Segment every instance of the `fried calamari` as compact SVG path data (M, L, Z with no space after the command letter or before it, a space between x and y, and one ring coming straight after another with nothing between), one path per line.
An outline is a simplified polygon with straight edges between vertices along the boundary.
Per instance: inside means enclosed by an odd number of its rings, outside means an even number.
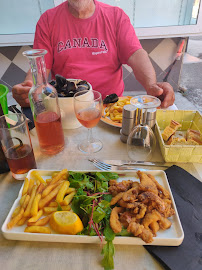
M110 218L110 225L112 229L115 233L120 233L122 230L122 228L127 228L127 231L140 238L147 243L151 243L154 237L160 229L165 230L171 227L172 223L168 218L176 213L172 207L171 197L169 192L165 188L160 185L153 175L138 171L137 174L141 182L134 182L130 180L119 182L115 180L110 180L109 185L109 191L113 197L111 201L111 206L115 206L112 210Z

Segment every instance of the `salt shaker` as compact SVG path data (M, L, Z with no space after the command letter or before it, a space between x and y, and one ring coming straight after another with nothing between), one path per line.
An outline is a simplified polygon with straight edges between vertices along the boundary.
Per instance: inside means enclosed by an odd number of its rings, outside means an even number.
M156 108L150 108L152 109L147 109L146 111L143 109L142 108L142 112L144 116L143 118L146 117L145 122L149 127L153 129L155 125L156 121Z
M127 141L128 136L130 133L134 125L135 114L136 108L132 105L128 104L130 105L125 105L123 108L123 114L122 112L123 117L122 122L122 128L120 132L121 134L121 138L120 138L122 142L126 143Z

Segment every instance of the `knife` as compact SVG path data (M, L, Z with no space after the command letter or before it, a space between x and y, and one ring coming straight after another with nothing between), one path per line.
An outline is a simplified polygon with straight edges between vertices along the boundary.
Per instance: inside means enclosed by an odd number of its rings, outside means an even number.
M122 160L103 160L101 161L110 165L124 166L125 165L135 165L148 166L165 167L169 167L166 163L160 162L152 162L142 161L138 161Z

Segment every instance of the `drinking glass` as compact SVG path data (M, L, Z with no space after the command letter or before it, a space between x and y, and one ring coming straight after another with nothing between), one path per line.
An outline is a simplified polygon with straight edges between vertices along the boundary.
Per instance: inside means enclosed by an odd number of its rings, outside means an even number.
M101 141L94 138L92 134L92 128L96 126L99 121L101 117L103 104L101 95L99 92L92 90L84 90L77 92L74 96L74 108L76 116L78 120L84 127L88 128L88 137L79 144L79 150L83 152L88 154L97 152L101 150L102 148L102 143Z
M24 180L26 176L28 171L32 169L36 169L36 164L30 137L28 125L24 114L16 113L9 113L0 117L0 137L2 148L13 176L16 180Z
M148 119L148 112L153 112L153 110L160 106L161 103L159 99L155 97L147 95L141 95L135 97L131 99L131 104L135 106L137 111L136 114L135 125L131 132L130 133L127 140L127 151L130 159L134 160L135 161L149 161L151 158L156 146L156 139L152 129L146 124Z

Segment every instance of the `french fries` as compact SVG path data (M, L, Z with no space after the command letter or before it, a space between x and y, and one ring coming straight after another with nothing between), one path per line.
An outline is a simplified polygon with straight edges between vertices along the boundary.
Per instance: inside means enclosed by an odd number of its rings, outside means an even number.
M34 199L36 195L36 193L37 187L35 186L33 186L31 193L29 202L26 209L24 213L24 217L29 217L31 214L31 209Z
M40 233L51 234L51 231L49 227L37 226L28 226L30 227L26 227L24 231L24 232L33 233Z
M12 218L17 215L20 211L21 207L19 206L18 205L12 214Z
M62 182L60 181L57 182L53 184L50 183L50 184L46 186L47 187L43 190L42 194L42 198L46 197L50 192L51 191Z
M29 184L29 185L28 189L27 194L30 194L34 185L34 181L35 183L34 179L30 179Z
M63 200L67 190L68 189L70 184L69 181L65 181L60 188L56 197L56 201L59 203L61 203Z
M22 205L23 204L25 199L27 195L25 192L24 196L23 194L20 200L20 205Z
M24 184L22 192L22 196L26 194L28 190L29 185L29 181L28 178L25 178Z
M115 103L112 104L112 103L107 104L107 106L105 110L105 117L110 117L111 120L117 123L122 123L122 115L123 107L128 104L130 104L130 100L131 98L132 97L128 96L123 99L119 100Z
M44 211L46 214L50 214L57 211L57 207L44 207ZM64 206L61 206L62 210L63 211L67 211L71 210L71 207L68 205Z
M42 209L38 211L36 215L32 216L33 217L28 220L30 222L36 222L43 214L43 210Z
M31 176L32 176L41 183L45 183L44 179L42 177L39 173L38 171L32 171Z
M65 194L66 195L71 193L77 190L74 189L76 188L68 188Z
M73 198L76 193L76 191L73 191L73 192L69 194L65 197L63 201L63 205L67 205L65 206L69 205Z
M39 221L33 222L29 222L29 221L28 219L27 225L30 226L43 226L47 225L50 219L51 215L49 215L43 218L38 220Z
M58 210L59 205L63 211L70 211L71 209L70 203L76 193L75 188L70 188L69 186L70 184L68 180L68 173L67 168L61 171L53 174L51 178L46 181L41 176L38 171L33 171L31 175L31 179L26 178L24 184L21 197L18 205L12 214L11 219L7 225L7 229L11 229L15 226L21 226L25 224L27 226L23 232L36 233L51 233L50 228L46 226L49 222L51 215Z
M28 204L30 199L30 195L27 194L25 199L21 207L24 209L26 209L26 208Z
M39 206L39 202L41 198L41 194L39 192L34 198L32 205L30 210L31 216L36 216L38 212Z
M27 218L23 216L19 221L18 220L17 226L21 226L24 225L27 219Z
M19 213L15 216L11 220L7 225L8 230L9 229L12 229L19 221L23 216L24 212L24 210L25 209L21 208Z
M61 171L55 176L54 177L51 182L53 184L60 180L61 178L62 180L65 175L66 177L68 173L67 169L64 169Z
M58 193L58 191L59 191L62 184L61 184L54 189L45 197L39 201L39 209L41 209L51 201Z

